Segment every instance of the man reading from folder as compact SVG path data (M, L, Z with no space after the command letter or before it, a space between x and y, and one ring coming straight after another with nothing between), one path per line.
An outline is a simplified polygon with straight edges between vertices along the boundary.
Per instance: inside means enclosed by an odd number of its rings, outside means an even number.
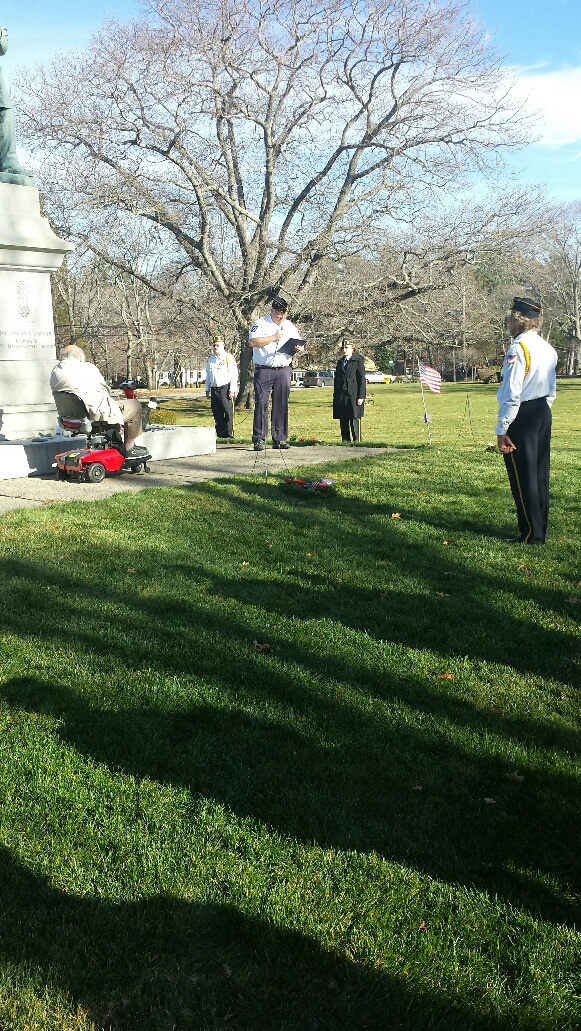
M288 449L288 405L290 393L292 356L304 352L305 341L300 339L298 330L286 317L288 306L284 298L274 297L269 315L259 318L251 327L249 333L249 344L253 347L255 407L252 438L255 452L265 449L268 430L268 411L269 399L272 394L271 431L274 449Z

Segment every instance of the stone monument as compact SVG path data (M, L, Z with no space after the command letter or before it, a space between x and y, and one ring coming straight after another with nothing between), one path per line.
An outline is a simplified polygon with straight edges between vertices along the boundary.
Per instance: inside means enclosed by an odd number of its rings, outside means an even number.
M55 361L55 346L50 273L59 267L65 254L73 249L73 245L58 238L40 211L40 201L32 173L22 167L17 156L14 128L14 115L6 83L0 70L0 479L10 474L18 455L14 448L6 449L1 444L16 442L22 444L38 434L55 432L56 412L49 386L49 376ZM7 30L0 28L0 56L6 53L8 43ZM16 461L19 470L30 464Z

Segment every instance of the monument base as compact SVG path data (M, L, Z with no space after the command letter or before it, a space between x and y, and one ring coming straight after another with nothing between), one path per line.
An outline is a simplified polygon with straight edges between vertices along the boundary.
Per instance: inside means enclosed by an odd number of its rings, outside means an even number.
M34 405L6 405L0 408L0 443L9 441L17 443L23 440L42 435L48 436L54 434L58 421L58 417L54 403L46 403Z
M17 185L35 188L34 177L33 172L28 172L24 169L19 172L0 172L0 182L8 184Z
M55 455L67 450L85 446L86 437L52 436L42 440L0 441L0 480L55 474ZM216 436L214 427L159 426L148 427L138 438L138 442L147 447L154 461L216 453Z

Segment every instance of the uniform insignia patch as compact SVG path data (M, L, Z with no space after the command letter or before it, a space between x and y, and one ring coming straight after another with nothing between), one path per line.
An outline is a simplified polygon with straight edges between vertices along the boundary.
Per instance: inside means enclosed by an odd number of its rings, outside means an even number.
M250 333L252 333L256 331L258 327L258 323L257 322L253 324L250 329Z

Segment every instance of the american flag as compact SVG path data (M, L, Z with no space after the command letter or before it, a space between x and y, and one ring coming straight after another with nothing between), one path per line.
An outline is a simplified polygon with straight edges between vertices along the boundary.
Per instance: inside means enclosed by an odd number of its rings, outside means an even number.
M437 370L418 361L419 377L421 383L429 387L430 390L435 393L440 393L441 375Z

